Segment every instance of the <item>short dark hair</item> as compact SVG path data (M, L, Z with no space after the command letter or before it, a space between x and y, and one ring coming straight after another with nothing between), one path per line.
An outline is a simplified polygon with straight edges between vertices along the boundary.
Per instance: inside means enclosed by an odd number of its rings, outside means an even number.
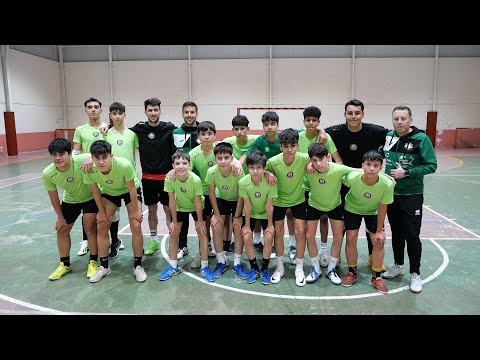
M321 143L316 142L311 144L310 144L308 148L308 154L311 159L314 156L316 156L321 159L322 158L328 155L328 151L325 145Z
M122 103L118 102L113 102L109 107L109 112L117 111L121 113L125 113L126 108L125 107Z
M397 110L407 110L410 118L411 116L412 118L412 113L410 108L408 106L402 105L398 105L400 106L395 106L392 112L392 114Z
M287 128L282 131L279 136L279 142L281 145L286 144L297 144L299 140L299 136L298 131L293 129L294 128Z
M64 152L68 152L66 153L71 154L72 150L71 148L71 144L69 140L64 138L55 138L48 146L48 150L51 155L52 155L57 152L59 153Z
M90 153L94 156L98 156L107 154L111 154L112 148L111 149L111 144L104 140L97 140L92 143L92 144L90 148Z
M226 153L232 155L233 155L233 146L229 143L225 142L221 142L217 144L216 144L213 151L215 156L218 154Z
M345 105L345 113L346 111L348 106L353 106L357 107L360 106L363 113L364 109L364 103L357 99L351 99L353 100L349 100Z
M246 164L247 166L251 165L260 164L265 168L266 166L267 160L266 156L263 153L258 150L255 150L246 156Z
M85 99L84 106L85 107L86 107L88 103L93 102L97 102L99 105L101 109L102 105L102 102L96 98L95 97L91 97L86 100Z
M318 107L314 106L310 106L310 107L305 108L303 112L303 117L304 119L309 116L316 117L314 118L320 119L321 115L321 111Z
M190 157L188 153L182 150L177 150L172 156L172 163L176 162L175 161L175 160L183 158L190 162Z
M183 103L182 108L182 113L185 107L195 107L196 112L198 112L198 107L196 103L192 101L187 101Z
M276 122L278 125L279 121L279 117L277 113L273 111L267 111L262 115L262 119L261 120L263 124L267 122Z
M244 115L236 115L232 120L232 127L239 126L244 126L248 127L249 123L249 122L248 118Z
M382 163L383 163L383 157L379 151L375 150L368 150L364 155L362 159L362 163L366 162L367 161L378 161Z
M146 99L144 102L144 109L146 110L149 105L152 106L159 106L160 108L161 102L158 98L152 97L153 98Z
M212 131L216 134L216 129L214 124L210 121L204 121L200 123L199 123L197 127L198 134L199 133L205 131L211 130Z

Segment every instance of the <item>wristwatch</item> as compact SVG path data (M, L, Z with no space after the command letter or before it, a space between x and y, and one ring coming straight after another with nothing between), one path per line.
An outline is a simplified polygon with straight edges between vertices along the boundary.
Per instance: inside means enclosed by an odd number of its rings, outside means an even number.
M410 176L410 172L407 168L407 170L405 170L405 177L409 177Z

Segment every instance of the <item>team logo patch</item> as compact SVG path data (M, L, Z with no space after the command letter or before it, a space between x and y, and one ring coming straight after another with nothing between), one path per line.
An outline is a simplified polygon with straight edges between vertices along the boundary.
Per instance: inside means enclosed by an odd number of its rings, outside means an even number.
M149 139L154 139L155 138L155 134L152 132L151 132L147 135Z
M358 147L357 144L350 144L350 150L354 151L357 150Z
M213 161L209 161L208 164L209 168L210 167L214 165Z
M411 143L406 143L405 142L404 147L406 150L411 150L413 148L413 144Z
M113 184L113 181L109 179L110 180L106 180L106 183L109 184Z
M180 188L180 190L182 193L186 193L188 191L184 188Z
M261 193L259 192L255 192L254 196L257 198L260 198L261 197Z
M370 199L372 196L372 194L368 192L366 192L365 194L364 192L364 197L368 199Z
M227 190L230 188L226 185L223 185L222 188L223 190Z
M93 132L93 134L92 134L94 137L98 137L99 136L99 132Z
M269 147L265 147L265 152L270 152L270 148Z
M417 216L421 215L421 211L417 209L416 211L415 209L415 215Z
M117 142L117 145L122 145L123 144L123 140L117 140L116 144Z
M70 177L68 177L67 180L67 182L71 183L74 182L74 178Z
M326 183L325 179L320 179L318 180L321 185L322 183L322 185Z
M289 172L288 174L287 172L287 177L290 178L292 178L294 176L293 173L294 172Z

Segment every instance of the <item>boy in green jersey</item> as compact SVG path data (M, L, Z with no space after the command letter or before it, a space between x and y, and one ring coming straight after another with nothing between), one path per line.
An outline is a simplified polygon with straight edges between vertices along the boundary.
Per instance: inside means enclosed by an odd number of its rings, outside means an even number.
M60 263L55 271L49 276L49 280L57 280L72 270L70 260L71 239L70 232L78 216L83 212L83 226L87 234L90 251L90 259L87 271L87 277L93 275L98 269L97 257L98 259L97 241L96 216L98 209L89 186L83 183L83 173L81 167L83 160L90 154L83 154L72 157L71 143L67 139L57 138L49 144L48 149L52 163L42 171L42 178L44 186L48 193L51 204L57 215L55 227L57 238L57 246L60 258ZM61 204L58 194L57 187L63 189L63 196Z
M243 209L244 217L243 222L242 235L244 242L251 269L247 277L247 282L251 283L255 282L257 278L261 278L262 284L267 285L272 284L268 271L269 259L270 261L274 236L273 215L273 204L274 200L277 196L277 185L270 186L264 176L265 168L267 161L266 156L256 149L247 155L246 162L250 173L241 178L238 184L240 197L243 201ZM259 221L263 230L263 235L265 243L263 249L262 267L259 269L256 259L252 232L257 221ZM234 219L234 228L240 226L239 222L242 215L241 211L237 208Z
M381 293L388 294L388 289L381 277L384 254L384 246L386 239L384 231L384 222L387 212L387 206L393 202L394 182L384 174L380 174L383 163L383 156L377 150L370 150L365 153L362 160L362 171L354 171L344 177L343 182L349 189L345 197L344 214L344 221L346 232L346 245L345 249L348 267L348 271L341 280L341 284L345 287L351 287L357 280L357 261L358 255L357 246L358 234L362 219L364 219L366 228L370 235L373 247L372 252L372 272L371 285Z
M141 223L143 219L142 210L142 195L138 178L135 169L129 160L121 157L112 157L112 147L107 141L97 140L92 145L90 150L94 163L93 172L84 174L84 183L89 184L98 207L97 222L97 240L101 264L96 273L89 278L91 283L97 282L112 273L108 263L109 244L108 231L114 215L123 200L127 209L132 236L132 243L134 258L133 273L137 282L146 282L147 276L141 264L143 253L143 236L141 228Z
M195 222L195 227L199 240L199 248L201 260L200 269L201 275L208 281L213 282L215 278L208 266L208 243L206 223L203 216L204 200L202 182L198 176L190 171L190 157L188 153L180 150L175 152L172 157L173 167L175 174L175 180L166 176L164 189L168 193L169 199L169 207L171 211L172 221L169 226L170 239L169 244L169 262L170 266L159 275L159 280L164 281L178 274L180 270L177 264L177 259L179 236L183 221L191 215Z

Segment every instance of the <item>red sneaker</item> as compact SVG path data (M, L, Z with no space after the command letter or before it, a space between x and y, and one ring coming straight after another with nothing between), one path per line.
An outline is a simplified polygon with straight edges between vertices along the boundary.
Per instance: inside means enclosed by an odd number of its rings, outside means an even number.
M383 294L386 294L390 291L389 290L381 278L377 278L375 279L371 279L371 285L379 292Z
M350 272L349 272L342 278L341 285L345 287L349 287L353 285L357 280L357 275Z

